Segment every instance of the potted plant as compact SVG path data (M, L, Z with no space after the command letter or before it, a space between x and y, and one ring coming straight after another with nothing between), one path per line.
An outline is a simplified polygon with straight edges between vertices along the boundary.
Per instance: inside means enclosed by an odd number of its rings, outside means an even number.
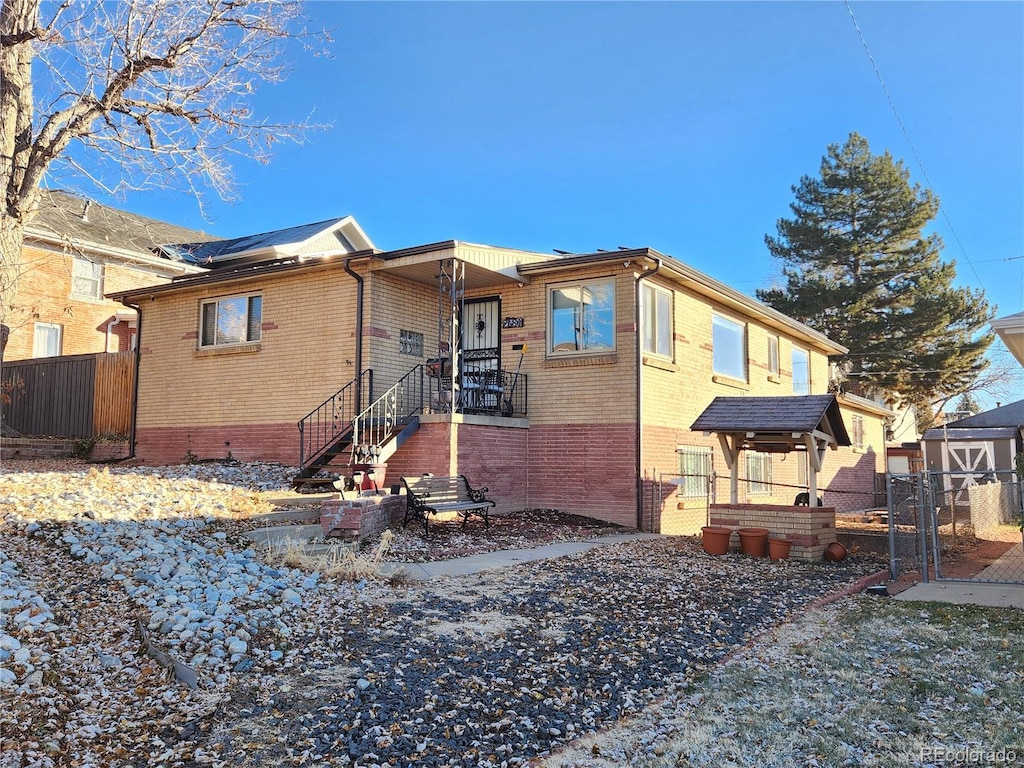
M727 553L729 549L732 529L724 526L706 526L702 528L702 544L705 552L712 555L723 555Z

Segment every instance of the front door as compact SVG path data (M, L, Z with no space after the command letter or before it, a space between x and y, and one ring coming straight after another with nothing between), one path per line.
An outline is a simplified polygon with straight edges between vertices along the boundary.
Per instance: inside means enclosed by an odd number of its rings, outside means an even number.
M462 390L464 399L463 411L483 411L498 410L501 404L500 317L500 299L496 298L466 300L464 306L461 327L462 331L461 346L461 370L463 378Z

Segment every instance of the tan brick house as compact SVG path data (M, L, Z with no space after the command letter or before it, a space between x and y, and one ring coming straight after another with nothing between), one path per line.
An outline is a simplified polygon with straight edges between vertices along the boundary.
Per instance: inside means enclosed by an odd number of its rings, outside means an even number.
M673 259L646 248L559 256L451 241L380 253L353 236L328 249L272 259L226 253L201 274L183 276L167 284L117 293L114 297L142 313L135 453L147 461L176 462L188 455L302 462L310 475L335 452L335 472L355 453L356 460L387 465L387 478L430 472L442 474L466 473L474 483L488 486L500 509L547 507L668 533L692 530L706 517L709 490L702 477L718 464L716 441L687 428L715 395L823 394L829 390L829 355L845 351L821 334ZM884 471L884 407L842 396L839 402L855 445L830 455L819 488L846 485ZM751 458L743 494L789 504L801 485L797 456Z
M4 320L11 329L3 355L5 360L126 351L132 347L136 326L135 312L107 298L104 294L169 281L172 277L198 271L198 267L157 254L154 249L161 243L213 239L204 233L115 209L63 191L44 190L37 215L26 229L22 258L23 269L14 303L15 307Z

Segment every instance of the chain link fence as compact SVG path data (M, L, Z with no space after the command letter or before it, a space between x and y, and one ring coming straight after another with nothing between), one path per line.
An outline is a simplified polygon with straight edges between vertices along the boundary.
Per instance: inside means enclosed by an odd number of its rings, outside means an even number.
M710 468L706 471L677 473L653 472L643 477L643 529L675 535L695 535L707 522L711 503L729 503L730 483L728 474L723 475ZM880 540L884 540L886 495L884 475L877 475L874 482L856 490L831 486L818 489L820 505L836 508L837 526L850 522L863 528L874 527ZM789 505L808 502L806 485L749 477L741 473L738 482L738 499L740 503Z
M912 475L889 475L887 486L887 511L891 569L894 577L910 572L918 572L923 579L969 580L999 583L1024 583L1024 483L1011 471L970 472L924 472Z

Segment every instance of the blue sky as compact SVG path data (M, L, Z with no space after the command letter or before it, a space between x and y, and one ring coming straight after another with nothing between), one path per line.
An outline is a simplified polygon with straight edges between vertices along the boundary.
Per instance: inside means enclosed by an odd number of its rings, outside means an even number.
M319 2L308 5L309 18L334 30L330 58L294 53L287 82L258 92L255 108L274 119L312 119L334 124L301 146L281 146L272 165L236 164L240 200L230 205L211 200L205 222L191 199L148 193L115 202L130 210L231 237L352 213L380 248L392 249L449 238L542 251L652 246L752 295L778 271L763 242L792 201L791 187L805 174L815 175L827 146L858 130L878 153L887 149L907 162L913 180L932 187L944 205L935 226L963 284L983 289L1002 315L1024 310L1024 4L1017 2L850 2L854 13L910 137L907 143L843 1L824 2L481 3Z

